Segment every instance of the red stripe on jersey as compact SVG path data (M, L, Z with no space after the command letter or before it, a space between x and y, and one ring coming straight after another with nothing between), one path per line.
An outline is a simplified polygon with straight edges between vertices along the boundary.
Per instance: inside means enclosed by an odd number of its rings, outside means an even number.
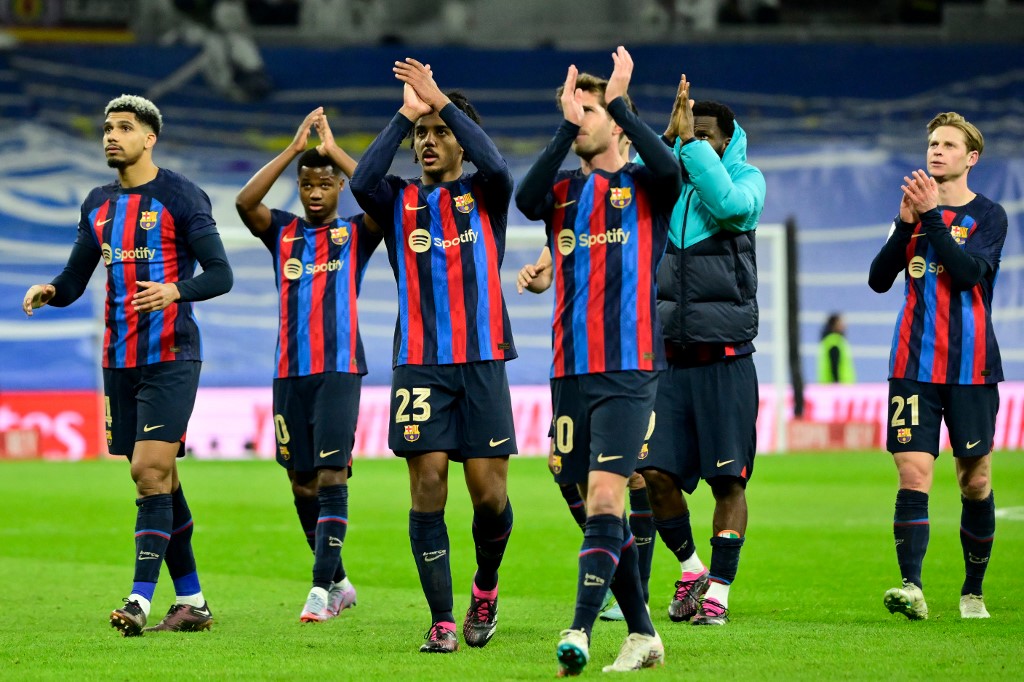
M638 337L637 342L637 368L644 370L653 370L655 355L653 345L654 321L652 315L652 296L651 285L654 265L653 252L653 226L648 196L645 191L638 191L636 196L638 253L637 312Z
M490 328L491 350L494 359L506 359L506 350L501 347L504 342L505 331L504 327L501 283L498 268L498 258L497 247L491 227L491 222L487 208L482 201L476 204L481 227L482 237L484 241L488 271L487 276L488 292L478 292L478 295L487 295L489 304L490 319L486 321ZM483 196L482 188L474 188L476 196ZM482 324L478 319L477 323Z
M607 243L593 243L589 249L590 268L587 307L588 372L602 372L606 369L605 346L605 319L606 267ZM592 236L596 236L599 231L606 232L606 203L608 199L608 180L599 174L593 174L593 205L590 216L589 231Z
M950 291L951 281L947 272L937 273L936 288L934 342L934 351L932 371L932 383L945 383L948 365L949 342L950 304Z
M324 372L324 316L323 304L328 271L314 273L311 284L311 292L309 328L309 344L310 372L315 374ZM314 264L318 265L326 263L328 259L328 248L329 229L314 231L312 235L314 242Z
M102 249L103 239L103 225L107 222L107 218L112 203L108 201L100 206L94 219L93 228L97 241L97 245ZM103 368L117 366L113 359L109 359L111 328L110 324L105 324L104 338L103 343ZM111 320L110 299L109 294L105 299L104 320ZM108 277L110 268L107 265Z
M981 376L981 372L987 367L987 318L981 284L976 284L971 291L971 306L974 322L974 349L972 370L970 379L971 383L985 383L985 377Z
M278 377L289 377L289 308L288 304L293 281L282 276L287 261L291 256L291 252L295 247L296 242L290 238L296 235L298 224L297 219L281 230L278 236L278 268L280 285L279 298L280 321L278 345L279 349ZM292 245L286 247L286 243Z
M914 285L906 284L907 294L903 309L903 315L898 332L896 355L893 364L892 375L899 378L904 377L909 359L909 343L915 310L917 303L917 297ZM917 244L919 238L911 238L906 248L906 260L908 265L915 255ZM921 232L921 224L917 223L912 233L917 234ZM905 275L909 278L909 272Z
M130 261L122 261L123 277L125 284L125 298L123 304L125 311L127 329L124 367L136 367L138 360L137 354L139 313L132 307L133 296L138 291L137 278L137 271L134 258ZM134 251L136 242L137 219L141 195L131 194L128 198L127 206L124 212L124 222L122 242L121 248L127 251Z
M452 214L452 202L450 192L441 188L438 199L441 218L443 240L453 242L454 246L444 249L446 268L449 312L452 332L452 359L454 363L465 363L467 359L467 332L465 298L463 282L463 270L461 258L461 245L459 239L458 227Z
M408 312L406 341L407 345L407 364L420 365L423 361L423 327L417 254L408 246L410 235L418 228L417 219L419 211L403 209L405 205L420 206L419 190L416 185L410 184L403 190L402 238L401 243L396 244L396 249L400 250L405 263L406 308Z
M353 371L357 366L357 338L358 322L357 295L359 264L359 232L356 221L348 225L350 233L348 278L349 316L348 336L349 344L349 366L344 368L338 367L338 371Z
M552 245L553 271L555 286L555 302L553 320L553 354L554 376L559 377L568 374L564 349L564 325L560 322L566 306L565 293L565 284L561 277L563 270L563 255L558 245L559 233L562 228L565 217L565 204L570 182L567 178L554 185L552 189L554 200L554 207L550 224Z
M160 240L161 254L164 266L164 282L169 283L179 281L177 246L174 220L169 210L165 208L161 211ZM163 310L163 323L160 335L160 361L171 361L175 359L175 353L171 350L176 344L175 326L178 315L178 305L173 305Z

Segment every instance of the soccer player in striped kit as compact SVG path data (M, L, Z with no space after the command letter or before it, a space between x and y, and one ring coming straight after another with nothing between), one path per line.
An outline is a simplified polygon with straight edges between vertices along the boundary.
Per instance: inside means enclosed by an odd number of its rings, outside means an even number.
M272 254L279 297L279 325L273 399L278 462L287 470L300 523L314 556L312 585L299 619L303 622L323 622L356 603L356 592L343 567L342 550L348 523L348 480L351 470L362 377L367 371L357 318L357 297L370 256L382 238L378 227L362 215L340 219L336 210L344 182L341 175L352 176L356 162L337 145L321 106L306 116L289 146L252 177L235 199L238 213L253 235L261 239ZM269 208L261 202L276 181L296 156L297 184L304 217ZM306 149L313 129L321 140L315 149Z
M938 114L928 123L927 171L917 170L904 179L902 202L888 239L870 266L869 285L880 294L890 289L898 273L905 272L905 302L897 318L890 356L887 443L899 473L893 528L902 586L887 591L883 600L889 611L917 621L929 617L920 576L929 538L928 502L943 420L948 428L962 500L960 534L965 570L959 606L962 618L989 618L982 594L982 583L990 556L995 527L995 508L991 482L991 456L999 401L998 384L1003 378L1000 355L991 320L992 295L1007 230L1007 215L1000 205L968 188L968 176L984 149L982 132L954 111Z
M123 607L113 610L109 623L126 637L143 634L161 566L166 561L178 599L154 630L191 631L211 628L212 616L201 590L191 544L193 521L178 476L176 457L183 456L186 427L194 405L202 357L200 334L191 303L226 293L232 287L232 275L206 193L182 175L155 165L151 156L162 127L161 113L149 99L124 94L106 104L103 141L108 166L118 171L118 181L93 189L83 203L77 238L65 269L49 284L31 286L22 302L26 315L44 305L64 307L81 297L98 262L102 259L107 269L103 370L108 448L111 454L128 457L137 494L135 581ZM197 261L204 272L194 276Z
M442 93L427 66L411 58L394 64L395 76L404 83L403 106L364 154L352 179L352 192L365 211L381 226L398 287L399 313L395 334L389 447L408 462L412 503L409 524L412 550L432 619L421 652L446 653L458 650L458 640L454 621L448 534L444 519L450 461L461 462L474 511L473 528L477 565L462 633L468 646L485 647L497 625L498 571L514 522L507 494L508 457L517 452L505 361L517 357L499 277L513 182L505 161L480 126L474 107L459 92ZM420 178L406 179L386 174L401 143L411 134L414 157L424 170ZM464 160L475 164L477 172L464 173Z
M669 216L682 186L679 166L656 134L631 112L626 93L633 66L629 53L621 46L613 53L614 71L607 82L570 67L559 97L564 119L555 136L522 181L516 195L517 206L529 219L545 220L555 285L552 386L555 446L563 461L558 483L573 482L585 487L587 518L580 557L575 617L570 628L563 631L557 649L561 675L578 675L589 661L589 644L593 626L609 586L614 592L630 631L617 659L605 671L625 671L662 664L665 651L647 612L640 585L636 544L624 518L626 479L633 473L650 425L659 370L666 366L656 305L656 271L666 246ZM623 134L631 140L647 166L626 162L619 154L618 139ZM591 172L558 170L570 148L588 162Z

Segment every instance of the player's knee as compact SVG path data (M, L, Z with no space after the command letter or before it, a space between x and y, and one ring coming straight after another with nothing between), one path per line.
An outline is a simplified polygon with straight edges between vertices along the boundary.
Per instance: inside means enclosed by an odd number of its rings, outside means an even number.
M981 500L987 498L991 488L990 476L986 473L975 473L970 475L961 475L959 482L961 493L964 497L970 500Z
M641 472L647 489L649 498L653 504L668 497L677 492L679 489L672 477L664 472L653 469L647 469Z
M319 487L325 487L339 485L343 485L347 483L348 475L347 469L333 468L322 468L317 471L317 476L316 480Z
M624 492L610 486L592 484L588 492L586 506L589 516L609 514L614 515L621 515L624 511Z
M707 482L712 491L713 496L718 502L741 499L745 497L745 487L743 479L730 476L723 476L710 479Z

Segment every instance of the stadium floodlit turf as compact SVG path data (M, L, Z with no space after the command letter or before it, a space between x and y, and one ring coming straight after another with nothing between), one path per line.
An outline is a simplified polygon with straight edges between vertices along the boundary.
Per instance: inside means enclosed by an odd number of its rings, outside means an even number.
M212 632L152 634L123 640L106 621L131 585L135 509L133 488L124 462L11 462L0 466L0 679L211 679L478 680L543 679L554 677L557 633L571 622L580 537L541 458L519 458L511 465L510 490L516 525L502 570L498 633L487 647L442 656L417 653L430 620L416 577L407 535L408 491L403 461L356 461L343 561L358 592L358 606L325 624L300 624L298 618L309 586L311 556L299 529L284 473L272 462L182 462L183 483L196 521L195 546L203 587L216 619ZM670 623L665 612L679 568L659 540L651 583L653 619L665 642L667 667L639 673L645 679L987 679L1020 679L1024 628L1024 581L1019 570L1024 551L1024 453L996 453L994 485L1000 511L991 566L984 587L991 620L962 622L957 609L963 567L958 535L960 508L950 455L940 458L931 503L931 542L923 576L931 619L916 623L888 613L881 602L884 591L898 583L891 528L896 475L887 454L761 456L748 494L751 521L737 579L730 596L733 621L722 629ZM451 533L456 615L460 621L468 604L473 562L469 504L459 465L452 465L447 525ZM586 677L601 677L600 667L612 661L626 633L623 623L597 623ZM691 501L701 558L709 562L710 494L703 486ZM162 616L173 599L173 587L164 570L154 603L153 621Z

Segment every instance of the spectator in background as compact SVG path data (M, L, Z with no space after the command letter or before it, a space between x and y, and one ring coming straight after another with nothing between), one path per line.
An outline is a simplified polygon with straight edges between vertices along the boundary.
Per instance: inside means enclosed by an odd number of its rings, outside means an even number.
M166 28L156 38L161 45L180 43L203 48L197 62L207 84L227 98L238 101L249 101L263 98L271 92L272 85L256 43L251 34L251 27L245 3L240 0L153 0L138 11L152 25Z
M856 383L856 375L850 346L845 336L846 327L845 321L840 313L835 312L830 314L821 332L821 340L819 346L818 382L824 384L828 383L851 384Z

